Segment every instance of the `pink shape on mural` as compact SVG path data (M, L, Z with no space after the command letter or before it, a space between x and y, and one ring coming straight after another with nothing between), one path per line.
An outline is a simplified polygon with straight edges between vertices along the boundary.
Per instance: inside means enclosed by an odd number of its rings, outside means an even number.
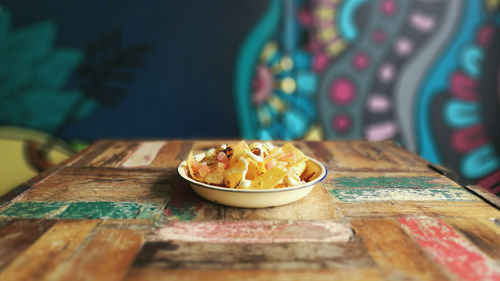
M406 56L412 52L413 50L413 42L408 39L409 38L399 38L396 42L395 47L396 53L401 56Z
M396 124L392 121L387 121L385 122L373 124L369 126L365 129L365 137L367 140L374 141L379 141L389 139L395 136L397 132L397 128Z
M428 32L432 30L435 26L436 22L434 18L428 15L418 12L414 12L410 17L410 24L417 30L421 32Z
M370 62L370 57L365 53L362 52L355 54L353 57L352 63L354 67L355 68L359 70L363 70L367 68L369 66Z
M350 116L346 114L340 114L335 116L334 115L332 122L332 126L334 129L335 130L339 132L346 132L350 130L352 126L352 120Z
M356 86L354 84L350 79L345 77L341 77L334 80L331 85L329 92L330 96L330 100L334 103L343 105L351 103L355 99L357 92Z
M273 87L273 76L271 71L268 67L262 66L258 66L257 70L256 77L253 82L254 92L253 91L252 101L257 104L261 104L270 97Z
M392 103L390 99L386 96L381 94L374 94L370 96L369 97L367 101L367 107L370 112L375 113L380 113L387 112L391 107Z
M397 5L395 1L393 0L383 0L380 5L380 10L381 8L382 13L389 16L394 14L397 10Z
M391 82L394 77L395 72L394 68L392 64L387 63L383 65L382 65L379 70L379 79L383 82Z
M386 38L386 33L382 30L375 30L372 34L372 41L375 43L379 44L384 42Z
M468 76L462 72L457 72L452 75L451 80L451 89L453 96L454 96L463 100L469 101L473 101L477 100L476 87L477 89L476 81Z

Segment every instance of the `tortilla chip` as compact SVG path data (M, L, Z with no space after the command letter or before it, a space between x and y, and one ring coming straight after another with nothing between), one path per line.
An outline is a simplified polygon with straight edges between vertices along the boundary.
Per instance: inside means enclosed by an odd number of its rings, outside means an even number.
M305 181L308 182L312 181L313 180L318 177L321 173L321 168L314 162L310 160L306 160L308 161L305 161L306 166L303 173L301 174L300 178Z
M276 187L287 173L286 170L276 167L274 167L255 179L252 183L250 187L250 188L257 189L272 189Z
M242 179L244 171L247 169L247 164L243 161L240 160L236 162L234 166L227 170L226 171L224 175L224 182L225 186L230 188L234 188L239 184Z
M249 180L253 180L258 177L260 173L259 174L259 169L257 164L253 161L249 161L249 164L246 176L245 178Z
M240 156L242 156L246 154L246 152L250 152L250 150L248 144L244 141L240 141L239 143L231 147L233 150L233 154L230 159L230 163L232 167L237 161L238 163Z
M189 176L194 179L198 181L203 181L203 179L199 174L195 173L192 167L192 165L193 161L197 161L194 158L192 151L190 151L188 155L188 157L186 161L188 169L188 176Z
M282 149L285 154L291 153L293 153L296 155L296 159L299 160L300 160L303 158L305 158L305 156L302 151L301 151L291 144L289 143L287 143L282 146Z
M208 184L212 184L219 185L223 184L224 180L224 171L215 171L215 172L208 174L205 178L205 182Z
M302 175L306 168L306 158L302 158L302 159L288 166L288 170L292 169L296 172L295 173L294 175L289 175L294 177L296 176L297 178L301 176L299 175Z

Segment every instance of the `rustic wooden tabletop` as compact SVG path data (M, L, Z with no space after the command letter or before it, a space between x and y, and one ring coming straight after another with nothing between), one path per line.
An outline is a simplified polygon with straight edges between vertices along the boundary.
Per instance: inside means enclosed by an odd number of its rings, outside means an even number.
M427 162L390 142L293 142L305 153L327 164L328 176L305 198L289 205L263 209L244 209L221 206L199 198L177 174L176 167L191 149L200 151L219 145L222 141L173 141L100 141L58 166L45 172L1 198L0 213L0 280L195 280L199 279L230 280L500 280L500 214L494 202L489 202L429 167Z

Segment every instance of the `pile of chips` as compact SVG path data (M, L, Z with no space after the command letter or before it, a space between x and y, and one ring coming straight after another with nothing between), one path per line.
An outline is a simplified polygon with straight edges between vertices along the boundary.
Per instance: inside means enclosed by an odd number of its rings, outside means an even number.
M321 171L320 167L314 162L304 155L301 151L291 144L287 143L280 147L275 146L269 143L253 143L248 145L244 140L234 145L221 145L220 147L211 149L204 153L203 158L198 161L190 151L187 162L190 177L200 182L223 187L241 189L270 189L287 187L300 185L311 181L320 175Z

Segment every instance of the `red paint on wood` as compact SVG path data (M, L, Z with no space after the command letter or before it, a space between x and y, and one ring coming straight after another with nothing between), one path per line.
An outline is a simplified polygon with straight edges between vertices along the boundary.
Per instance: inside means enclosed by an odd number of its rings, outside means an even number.
M461 280L466 280L470 281L477 280L500 280L500 267L467 240L458 234L453 228L446 224L441 220L433 218L415 217L399 218L398 220L406 229L415 242L431 255L434 261L442 267Z

